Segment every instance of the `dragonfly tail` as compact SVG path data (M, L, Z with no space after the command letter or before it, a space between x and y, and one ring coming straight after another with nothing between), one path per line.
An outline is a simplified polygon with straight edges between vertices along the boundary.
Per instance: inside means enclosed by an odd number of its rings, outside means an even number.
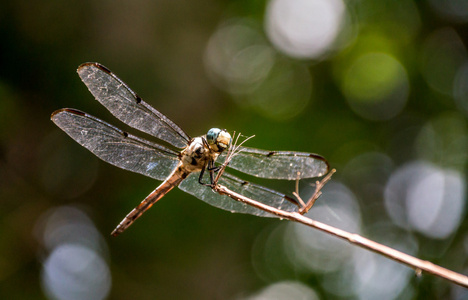
M137 219L155 203L159 200L166 194L175 187L179 185L180 183L186 176L185 174L181 174L175 171L173 174L152 192L135 208L129 213L111 233L112 236L117 236L127 229L133 222Z

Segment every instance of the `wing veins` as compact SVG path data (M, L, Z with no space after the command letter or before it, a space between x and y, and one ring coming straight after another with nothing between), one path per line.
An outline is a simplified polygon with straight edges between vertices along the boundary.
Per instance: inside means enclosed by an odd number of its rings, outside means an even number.
M116 117L123 122L132 127L156 137L169 143L179 148L183 148L188 142L190 138L184 131L166 116L149 105L140 98L130 87L107 68L97 63L84 63L78 67L78 74L95 98L104 106ZM141 118L132 118L128 117L132 114L136 114ZM125 110L130 110L125 113L121 112Z
M71 137L80 144L103 160L118 167L145 175L160 180L164 180L178 163L178 153L161 145L145 140L121 130L114 126L90 115L75 109L62 109L53 113L51 119L63 130Z
M328 162L324 158L319 155L311 153L288 151L270 151L245 147L240 147L239 152L233 157L228 166L244 173L257 177L273 179L294 180L305 178L310 178L323 176L328 172L329 168Z

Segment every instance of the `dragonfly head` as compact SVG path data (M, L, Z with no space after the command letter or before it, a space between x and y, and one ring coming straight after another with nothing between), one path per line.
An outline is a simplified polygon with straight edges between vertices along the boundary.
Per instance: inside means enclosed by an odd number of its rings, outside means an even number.
M218 128L211 128L206 135L206 139L210 148L215 151L218 152L222 152L227 149L230 145L231 141L231 136L226 130L222 130Z

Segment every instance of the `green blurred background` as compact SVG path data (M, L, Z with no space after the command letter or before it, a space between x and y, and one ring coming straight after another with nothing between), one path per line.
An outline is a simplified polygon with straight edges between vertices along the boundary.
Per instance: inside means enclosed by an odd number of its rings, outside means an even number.
M173 190L117 239L108 235L121 219L160 183L106 164L73 141L50 121L50 113L62 107L78 108L142 137L150 138L123 125L94 100L75 72L80 63L96 60L112 70L149 103L181 126L191 136L201 135L214 126L255 136L247 145L264 149L308 151L324 155L337 172L309 216L468 275L468 223L465 219L468 136L468 0L383 1L299 0L186 1L182 0L92 1L14 1L0 2L0 200L0 299L409 299L468 299L466 290L432 275L415 276L411 269L305 227L281 220L234 214L217 209L177 189ZM292 192L294 182L260 182L283 192ZM301 193L311 193L308 183L301 183Z

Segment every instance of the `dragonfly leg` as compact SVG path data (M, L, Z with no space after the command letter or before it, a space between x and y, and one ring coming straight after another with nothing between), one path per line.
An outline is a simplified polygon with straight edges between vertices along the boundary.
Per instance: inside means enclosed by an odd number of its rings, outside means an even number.
M216 173L221 169L221 166L212 166L214 167L210 167L206 168L208 169L208 171Z
M213 187L214 178L212 172L209 167L208 167L201 169L200 175L198 181L201 185L206 186ZM203 182L203 177L206 169L208 169L210 173L210 183L207 183Z
M216 166L214 165L214 161L209 161L206 167L201 170L199 178L199 183L205 186L209 186L212 187L217 184L216 183L216 182L214 174L218 172L221 168L220 166ZM203 180L203 176L205 172L207 169L210 175L210 183L204 183Z

